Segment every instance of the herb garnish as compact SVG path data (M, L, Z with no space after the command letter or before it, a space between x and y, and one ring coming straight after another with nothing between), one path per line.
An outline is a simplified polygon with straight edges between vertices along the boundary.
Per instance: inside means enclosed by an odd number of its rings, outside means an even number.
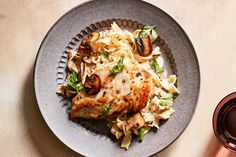
M155 29L157 26L157 25L152 26L146 25L145 25L141 32L140 37L143 38L147 38L145 37L150 36L154 41L158 36L156 32Z
M72 87L72 88L76 90L76 92L78 92L83 89L83 87L82 83L78 81L78 74L77 73L73 71L71 75L69 77L67 81L67 84Z
M101 113L103 115L107 115L111 109L111 106L103 106L103 109Z
M161 67L160 66L158 63L156 59L152 59L151 64L150 62L150 66L155 72L156 73L160 73L164 72L164 69Z
M110 71L110 74L113 75L114 75L120 72L124 69L123 59L120 59L117 63L117 65L113 67Z
M159 104L159 105L169 107L172 105L174 96L172 93L168 93L166 96L161 98Z
M138 137L140 141L143 141L144 137L144 133L145 129L143 127L139 129L139 132Z
M109 57L109 53L106 51L102 51L101 54L104 58L108 58Z

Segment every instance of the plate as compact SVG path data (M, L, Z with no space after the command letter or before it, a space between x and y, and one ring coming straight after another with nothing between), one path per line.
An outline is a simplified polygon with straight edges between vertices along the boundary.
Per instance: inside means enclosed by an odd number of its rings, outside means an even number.
M34 82L36 96L40 111L48 126L53 132L62 142L73 150L84 156L94 156L98 157L113 156L113 157L120 156L127 157L134 156L138 157L145 156L149 156L159 152L168 146L181 135L189 123L193 115L198 99L200 84L200 72L197 57L191 41L178 23L166 13L157 7L146 2L135 0L121 0L112 2L111 0L100 0L98 1L90 1L74 8L61 17L53 26L49 31L43 41L39 49L35 65ZM174 106L175 112L168 121L161 125L160 129L156 132L151 132L146 135L144 141L140 143L134 140L127 151L119 147L119 142L115 142L112 137L107 133L107 129L104 123L83 121L79 123L74 123L68 119L67 108L65 104L69 103L56 94L57 87L65 81L66 73L67 53L69 49L77 49L82 37L85 36L94 29L99 29L106 26L113 21L120 22L120 25L138 28L144 26L141 24L158 25L158 35L159 33L158 43L164 53L166 62L169 62L173 73L177 73L178 79L177 85L181 93L174 101Z

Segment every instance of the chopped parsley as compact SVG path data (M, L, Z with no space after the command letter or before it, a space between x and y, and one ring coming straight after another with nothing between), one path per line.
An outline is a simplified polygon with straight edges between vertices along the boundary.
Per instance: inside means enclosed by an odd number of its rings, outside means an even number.
M159 104L160 105L162 106L169 107L171 106L173 102L174 96L172 93L168 93L166 96L161 98Z
M101 113L103 115L107 115L111 109L111 106L103 106L103 109Z
M140 141L143 141L144 137L144 135L145 129L143 127L139 129L139 132L138 137Z
M102 51L101 54L104 58L108 58L109 57L109 53L106 51Z
M83 89L83 87L82 83L78 81L78 74L77 73L73 71L71 75L69 77L67 81L67 84L71 87L77 91L75 92L78 92Z
M156 32L155 29L157 26L157 25L152 26L146 25L145 25L140 35L141 38L147 38L145 37L150 36L154 41L158 36Z
M165 70L161 67L160 66L157 61L156 59L152 59L151 64L150 62L150 66L155 72L156 73L163 73L164 71Z
M113 67L110 71L110 74L113 75L114 75L120 72L124 69L123 59L120 59L117 63L117 65Z
M174 96L172 93L169 93L167 94L163 97L161 98L166 99L173 100Z

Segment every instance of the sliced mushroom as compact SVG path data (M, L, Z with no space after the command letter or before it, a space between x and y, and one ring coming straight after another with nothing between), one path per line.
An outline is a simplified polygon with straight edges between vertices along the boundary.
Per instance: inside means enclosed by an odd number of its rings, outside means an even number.
M84 67L84 71L82 76L81 74L81 80L83 84L85 83L87 75L89 75L91 72L90 66L89 68L88 66L84 64L85 66Z
M92 32L89 37L88 40L92 42L95 42L97 39L98 41L98 39L100 36L101 35L97 32Z
M84 56L89 56L93 54L96 54L97 50L97 46L95 45L95 41L99 38L100 34L97 32L92 32L89 37L87 37L83 38L83 40L78 50L78 53Z
M68 67L70 71L76 71L74 72L79 73L80 69L80 64L81 60L79 56L78 56L76 51L71 50L70 52L69 50L68 57Z
M137 50L140 56L146 57L150 55L151 55L153 49L152 47L152 43L150 37L151 36L148 36L144 38L138 37L135 39L136 44L137 48Z
M68 86L63 85L62 87L61 85L57 91L57 94L60 94L65 97L70 97L76 94L76 92L74 91Z
M92 63L96 64L96 63L100 62L100 58L98 57L92 57L91 59Z
M82 79L83 74L84 76L85 74L84 78L86 76L85 73L85 63L83 59L84 55L83 57L83 54L77 53L76 51L72 50L70 50L68 54L68 68L71 72L74 71L77 73L79 73Z
M79 49L79 51L82 51L89 55L93 52L96 52L97 50L97 48L94 42L98 39L100 35L99 34L98 32L93 32L93 34L92 32L88 38L84 38L81 45Z
M87 56L85 56L84 58L83 56L83 61L86 63L91 64L92 62L92 58Z
M95 44L90 41L86 40L88 39L83 39L83 41L78 50L78 53L83 55L84 56L90 56L92 53L97 51L97 46L96 48Z
M96 74L93 74L89 77L87 74L86 79L84 85L86 94L90 95L94 95L98 93L100 91L101 85L101 81L100 77Z
M85 65L82 61L80 67L81 79L84 74L85 72Z

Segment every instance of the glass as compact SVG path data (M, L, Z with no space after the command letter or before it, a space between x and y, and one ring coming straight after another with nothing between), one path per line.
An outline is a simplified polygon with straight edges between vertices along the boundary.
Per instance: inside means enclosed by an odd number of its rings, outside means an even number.
M228 95L220 101L220 102L217 106L214 112L213 119L213 126L214 132L218 140L224 147L233 152L236 152L236 92L235 92Z

